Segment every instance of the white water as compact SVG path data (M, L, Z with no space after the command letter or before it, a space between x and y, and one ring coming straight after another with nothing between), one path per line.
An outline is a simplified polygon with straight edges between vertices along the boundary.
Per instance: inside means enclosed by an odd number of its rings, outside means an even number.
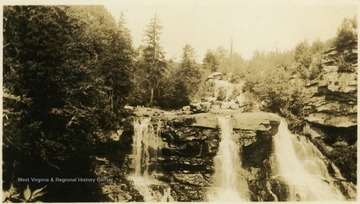
M133 153L132 151L133 158L133 164L135 171L134 175L139 176L148 177L153 170L149 169L151 160L156 161L158 156L159 149L161 146L161 140L159 137L159 133L161 124L157 124L159 125L156 131L153 126L150 122L151 118L141 118L134 121Z
M218 120L221 131L221 141L219 145L219 149L217 154L214 159L215 175L214 173L215 181L215 192L210 192L208 196L209 200L218 202L223 201L243 201L248 200L247 196L248 192L248 187L246 181L241 174L243 170L241 167L241 160L239 152L240 148L239 142L234 139L232 132L233 130L230 117L219 117Z
M127 178L131 180L134 182L134 186L137 191L143 196L145 202L173 202L175 201L173 197L171 195L171 188L167 186L167 184L153 178L148 177L136 176L130 176ZM162 191L161 188L165 188Z
M134 121L134 134L133 141L132 162L134 169L134 174L128 177L128 178L134 182L134 186L144 198L144 202L169 201L175 201L171 196L171 189L164 183L153 178L152 179L152 175L156 173L156 168L154 166L157 162L159 151L162 146L162 141L160 136L160 132L161 124L159 120L156 131L154 127L151 123L151 118L141 118ZM166 188L163 193L152 188L158 186L165 186Z
M298 137L289 131L285 120L282 120L280 124L278 132L276 136L274 136L274 149L278 167L278 171L276 177L281 177L289 185L290 189L288 201L340 201L345 199L341 192L337 188L334 183L334 178L330 176L325 162L324 161L324 157L316 147L304 137Z

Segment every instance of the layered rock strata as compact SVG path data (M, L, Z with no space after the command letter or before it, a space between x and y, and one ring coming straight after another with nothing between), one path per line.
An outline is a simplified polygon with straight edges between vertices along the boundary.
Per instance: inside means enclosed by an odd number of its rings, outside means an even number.
M270 160L272 149L272 136L276 134L278 126L280 122L280 117L274 114L262 112L250 113L240 113L236 111L226 111L219 113L204 113L185 115L169 114L159 111L139 111L138 116L144 115L151 116L155 124L158 120L162 120L161 135L164 143L161 153L157 161L153 161L159 173L156 177L161 180L170 184L174 198L178 201L206 201L209 188L213 187L214 159L218 150L220 139L220 131L218 125L217 117L226 115L232 118L233 133L239 141L241 148L240 154L243 159L242 165L245 170L243 173L248 181L251 199L255 201L262 200L275 200L267 186L267 180L270 180L271 172Z
M310 137L320 150L338 166L346 179L350 180L355 184L357 180L356 174L357 170L357 101L357 69L358 65L357 58L357 42L352 42L345 46L340 48L333 48L323 53L321 65L321 74L315 79L307 84L305 88L308 98L305 102L305 106L304 111L307 124L304 129L304 133Z

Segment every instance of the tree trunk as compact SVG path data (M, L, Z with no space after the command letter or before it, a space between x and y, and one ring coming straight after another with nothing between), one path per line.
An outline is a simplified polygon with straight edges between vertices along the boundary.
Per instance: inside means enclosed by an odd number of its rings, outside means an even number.
M151 107L153 102L154 92L154 88L151 88L151 92L150 90L151 94L150 101L148 105L148 107Z
M114 96L113 91L110 91L110 98L109 96L110 100L110 103L112 111L114 111Z

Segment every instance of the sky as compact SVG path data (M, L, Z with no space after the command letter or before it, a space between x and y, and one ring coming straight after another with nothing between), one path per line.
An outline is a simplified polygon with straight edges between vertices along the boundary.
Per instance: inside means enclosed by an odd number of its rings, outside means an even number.
M291 50L300 42L306 40L310 43L317 39L324 41L336 36L337 30L344 18L351 18L357 15L359 7L359 0L180 0L109 0L105 1L95 0L60 0L53 0L50 4L75 5L83 4L94 5L104 5L117 21L122 11L126 16L127 26L130 30L135 48L143 43L144 32L155 12L161 21L162 28L161 43L167 59L171 58L178 62L181 58L184 45L189 44L196 50L197 62L201 62L208 48L214 50L220 46L230 51L231 40L233 44L233 50L246 59L250 59L255 50L266 51L276 50L281 51ZM24 0L3 0L3 4L24 4ZM46 0L30 0L26 3L42 5L49 4Z
M337 30L344 18L350 18L357 16L358 6L352 1L347 1L340 3L336 1L265 1L229 1L118 1L105 6L117 20L121 11L125 14L127 25L132 34L134 46L138 47L143 41L144 32L155 12L161 21L162 28L161 43L167 58L172 58L177 61L181 59L182 49L187 43L196 49L197 61L201 62L208 48L214 50L220 46L230 51L231 40L233 44L233 50L240 54L244 59L250 59L255 50L266 51L278 50L283 51L292 49L300 42L306 40L310 43L317 39L326 40L336 36Z

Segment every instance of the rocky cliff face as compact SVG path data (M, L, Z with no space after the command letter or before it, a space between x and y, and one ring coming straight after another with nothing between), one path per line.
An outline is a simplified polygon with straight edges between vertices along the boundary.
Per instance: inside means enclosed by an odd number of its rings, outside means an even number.
M307 113L306 120L312 123L315 123L327 126L340 127L349 127L357 125L357 47L357 43L346 46L342 51L334 48L324 53L322 64L322 74L315 80L306 85L309 97L305 109Z
M227 115L231 117L235 134L239 141L241 148L242 166L245 171L244 174L248 182L251 200L256 201L266 200L270 201L275 199L269 187L271 178L271 167L270 163L272 151L272 136L276 134L280 119L276 114L262 112L252 113L240 113L237 111L228 111L216 114L212 113L204 113L185 115L165 114L161 112L149 112L143 111L139 116L144 114L152 117L154 122L162 120L161 136L165 144L161 151L161 155L154 164L158 170L158 179L170 184L174 196L177 201L206 201L209 188L213 187L214 183L213 179L214 167L213 161L218 151L220 139L220 131L218 125L217 117L223 115Z
M159 137L160 141L158 150L159 154L149 159L149 174L151 178L160 182L150 185L151 189L161 194L167 189L171 189L170 193L173 199L180 202L208 201L208 194L213 191L215 185L214 172L214 159L218 152L221 139L221 131L219 125L218 116L230 116L233 129L233 134L238 140L241 163L241 174L248 186L248 200L253 201L286 201L293 191L283 177L278 175L278 158L275 154L274 143L274 137L278 132L281 118L275 114L263 112L242 113L234 110L219 110L215 112L188 114L181 112L168 112L147 108L137 108L130 122L139 117L151 118L153 129L160 133ZM125 178L134 172L132 162L133 156L128 153L125 157L119 172L119 182L123 186L114 193L116 199L111 198L112 201L141 201L146 200L143 194L136 190L136 184ZM327 145L329 138L338 138L333 135L342 135L345 127L331 127L312 123L307 127L308 135L312 136L313 142L324 152L328 152L329 157L335 152L342 152L338 149L343 143L334 141L332 146ZM335 182L347 199L354 200L356 188L339 174L332 162L326 160L325 164L330 175L335 178ZM131 141L121 136L119 141L129 148L133 145ZM346 127L346 134L350 135L354 130ZM105 186L104 189L115 188L115 186ZM124 179L127 181L126 185L120 181ZM334 158L341 158L335 154ZM345 153L343 157L349 157Z
M310 135L313 141L325 155L332 159L341 170L345 177L356 183L356 160L357 122L357 42L353 42L341 48L334 48L327 51L323 54L322 65L322 74L312 81L307 84L306 89L308 97L305 106L305 119L308 123L304 130L304 133Z

